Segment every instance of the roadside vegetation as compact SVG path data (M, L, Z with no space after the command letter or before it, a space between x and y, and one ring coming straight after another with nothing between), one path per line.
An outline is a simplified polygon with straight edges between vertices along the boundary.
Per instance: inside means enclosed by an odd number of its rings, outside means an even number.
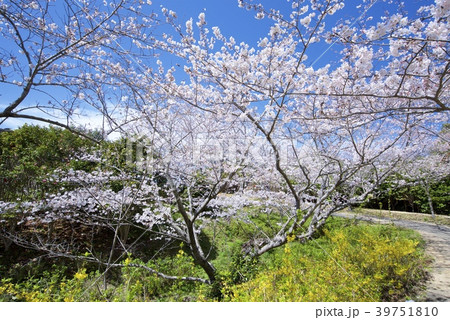
M353 220L332 218L309 241L303 242L295 239L295 233L291 234L286 245L275 248L260 256L250 256L246 250L259 234L272 234L274 225L285 222L275 209L271 212L249 203L239 210L252 220L214 217L202 230L200 240L212 264L216 265L218 278L214 285L199 282L165 279L150 271L155 270L178 277L206 278L204 270L195 263L189 248L181 241L152 238L144 229L131 226L127 231L125 248L110 250L115 236L110 228L92 225L88 227L79 221L61 220L53 223L51 229L45 224L32 225L27 223L21 212L2 211L0 224L2 240L0 244L0 301L401 301L415 298L419 295L427 275L428 257L424 256L423 242L416 232L383 225L371 225ZM107 142L97 146L62 129L25 126L20 129L0 133L1 176L2 184L0 201L16 201L20 203L40 199L47 193L71 186L51 179L54 170L77 170L93 173L106 163L96 164L78 156L79 152L102 150L120 170L135 170L126 167L125 158L126 141ZM30 239L33 235L62 245L70 242L72 256L55 256L47 250L30 247L17 239ZM93 262L92 255L107 257L113 252L114 263L106 265ZM380 210L355 209L356 212L375 213ZM113 187L120 191L123 182L118 181Z
M193 261L182 245L151 259L147 256L139 258L130 254L123 262L130 267L108 271L82 262L72 263L62 260L55 264L48 264L45 258L34 258L24 262L3 267L0 294L0 301L219 301L403 301L417 298L428 275L426 269L428 260L424 253L422 240L416 232L383 225L371 225L339 218L332 218L314 240L303 244L296 241L289 242L284 248L277 248L255 261L242 256L240 246L246 239L243 225L221 223L221 236L217 244L223 248L215 248L224 254L216 256L215 261L220 268L220 280L222 285L219 293L210 285L161 279L142 268L134 268L133 263L153 267L157 266L163 271L170 271L181 276L203 276L203 272Z
M427 276L422 242L415 232L335 218L342 210L401 210L429 214L436 223L439 215L450 215L450 107L449 1L445 0L401 1L332 0L238 1L238 9L227 3L216 17L210 12L220 7L210 0L207 11L198 1L187 10L174 3L171 9L148 1L0 0L0 85L3 91L0 117L0 301L399 301L415 298ZM244 29L258 32L255 36L235 35L228 27L236 9L250 12L240 20ZM13 131L17 120L56 126L48 128L27 125ZM100 130L90 131L73 125L87 121ZM121 139L104 141L118 133ZM431 250L437 261L441 254Z

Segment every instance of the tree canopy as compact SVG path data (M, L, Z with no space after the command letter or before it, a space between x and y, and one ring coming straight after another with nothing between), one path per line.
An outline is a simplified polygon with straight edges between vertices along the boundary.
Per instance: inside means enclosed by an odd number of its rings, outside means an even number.
M60 221L75 221L83 225L105 227L114 234L109 257L91 254L85 260L115 267L125 266L115 261L115 249L126 251L129 228L151 233L150 242L180 241L185 244L194 262L204 270L205 277L180 277L143 267L162 278L217 283L217 268L211 262L211 250L204 240L204 228L221 219L242 221L255 226L253 237L241 247L244 256L257 257L294 239L305 243L321 228L332 214L350 206L357 206L367 201L381 184L428 153L428 146L438 142L448 151L448 137L439 133L449 119L449 2L442 0L421 7L417 12L405 13L401 7L373 20L367 12L377 1L302 0L290 1L290 13L252 2L238 1L239 6L247 9L259 19L268 19L270 24L265 37L259 40L256 47L236 40L208 22L204 12L186 21L179 21L175 12L163 6L157 15L148 10L151 2L118 1L104 4L76 0L57 4L51 1L2 1L0 7L1 35L10 46L0 48L0 85L16 86L18 94L0 111L0 118L23 118L43 121L71 129L71 118L82 108L94 108L104 116L104 123L126 135L127 167L117 165L118 152L86 152L77 156L94 164L90 169L67 168L51 173L54 180L65 188L27 202L5 201L0 203L3 215L21 211L17 224L51 225ZM70 244L44 240L42 236L19 238L10 229L3 236L18 244L42 250L50 255L78 258ZM328 64L316 66L317 44L331 44L338 50ZM356 23L334 17L350 6L361 13ZM270 216L268 228L261 228L250 206ZM48 98L33 105L23 103L34 91ZM41 114L55 109L67 121L57 121ZM435 166L420 164L434 172L449 162L441 156ZM52 92L53 88L64 89L69 98L59 100ZM206 242L214 244L214 235Z

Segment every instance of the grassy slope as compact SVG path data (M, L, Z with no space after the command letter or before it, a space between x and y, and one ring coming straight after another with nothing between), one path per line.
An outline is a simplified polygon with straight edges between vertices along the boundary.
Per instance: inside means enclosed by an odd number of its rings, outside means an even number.
M247 260L240 253L241 246L252 234L250 225L243 223L224 223L219 228L215 244L216 256L213 261L219 270L225 300L239 301L401 301L413 297L426 275L426 261L423 255L421 239L416 232L384 225L375 226L346 219L331 218L326 227L312 240L304 244L293 241L284 247L278 248L261 257L258 261ZM81 269L74 275L64 276L57 267L44 273L43 277L26 279L18 283L12 279L0 281L0 301L208 301L215 300L211 294L213 288L203 285L163 280L150 275L142 269L126 268L119 273L114 280L110 278L107 291L101 284L102 275ZM164 272L182 275L202 276L202 270L193 265L191 258L181 248L177 255L148 263L156 265Z

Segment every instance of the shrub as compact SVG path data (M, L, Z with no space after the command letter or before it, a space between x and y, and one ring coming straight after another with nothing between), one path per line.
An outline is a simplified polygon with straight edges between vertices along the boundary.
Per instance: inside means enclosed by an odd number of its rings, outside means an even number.
M93 143L76 135L69 131L53 127L49 128L29 125L25 125L20 128L12 131L8 131L0 132L0 181L4 187L0 189L0 199L4 201L28 200L28 199L41 196L52 187L45 175L51 172L55 169L69 164L70 158L82 149L93 147Z
M304 244L294 241L292 236L287 245L267 253L258 260L246 258L239 249L243 239L221 238L217 245L229 245L228 257L218 256L216 262L220 261L219 282L213 287L199 283L168 280L157 277L144 269L132 267L130 263L143 264L167 274L183 276L204 277L203 270L194 264L193 260L184 250L183 245L173 254L166 253L146 263L130 256L123 261L125 267L104 274L97 270L89 271L86 265L80 264L77 271L68 272L66 267L54 266L35 277L31 276L21 280L5 278L0 281L0 301L207 301L223 299L227 301L401 301L413 296L426 276L424 257L419 235L413 231L399 229L392 226L355 224L341 219L332 219L322 231L321 236Z
M400 230L391 226L357 226L337 227L332 225L324 230L324 236L307 244L290 243L282 250L278 250L272 262L268 264L267 270L262 272L254 279L246 283L233 287L228 297L230 301L395 301L408 298L408 295L414 294L418 284L425 278L423 253L416 235L408 231Z

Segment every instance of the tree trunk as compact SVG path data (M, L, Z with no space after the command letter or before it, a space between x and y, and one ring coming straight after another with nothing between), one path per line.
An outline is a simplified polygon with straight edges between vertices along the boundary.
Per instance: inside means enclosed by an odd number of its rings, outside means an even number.
M435 219L435 214L431 196L428 183L425 181L422 182L426 193L429 206L431 214L433 219Z
M216 281L216 270L212 264L208 261L204 254L197 236L195 232L195 228L194 224L189 215L183 203L180 195L177 190L175 185L170 175L167 175L167 178L171 186L173 194L175 197L176 204L179 212L182 215L187 232L187 237L186 241L192 253L192 255L196 264L203 268L212 284Z

